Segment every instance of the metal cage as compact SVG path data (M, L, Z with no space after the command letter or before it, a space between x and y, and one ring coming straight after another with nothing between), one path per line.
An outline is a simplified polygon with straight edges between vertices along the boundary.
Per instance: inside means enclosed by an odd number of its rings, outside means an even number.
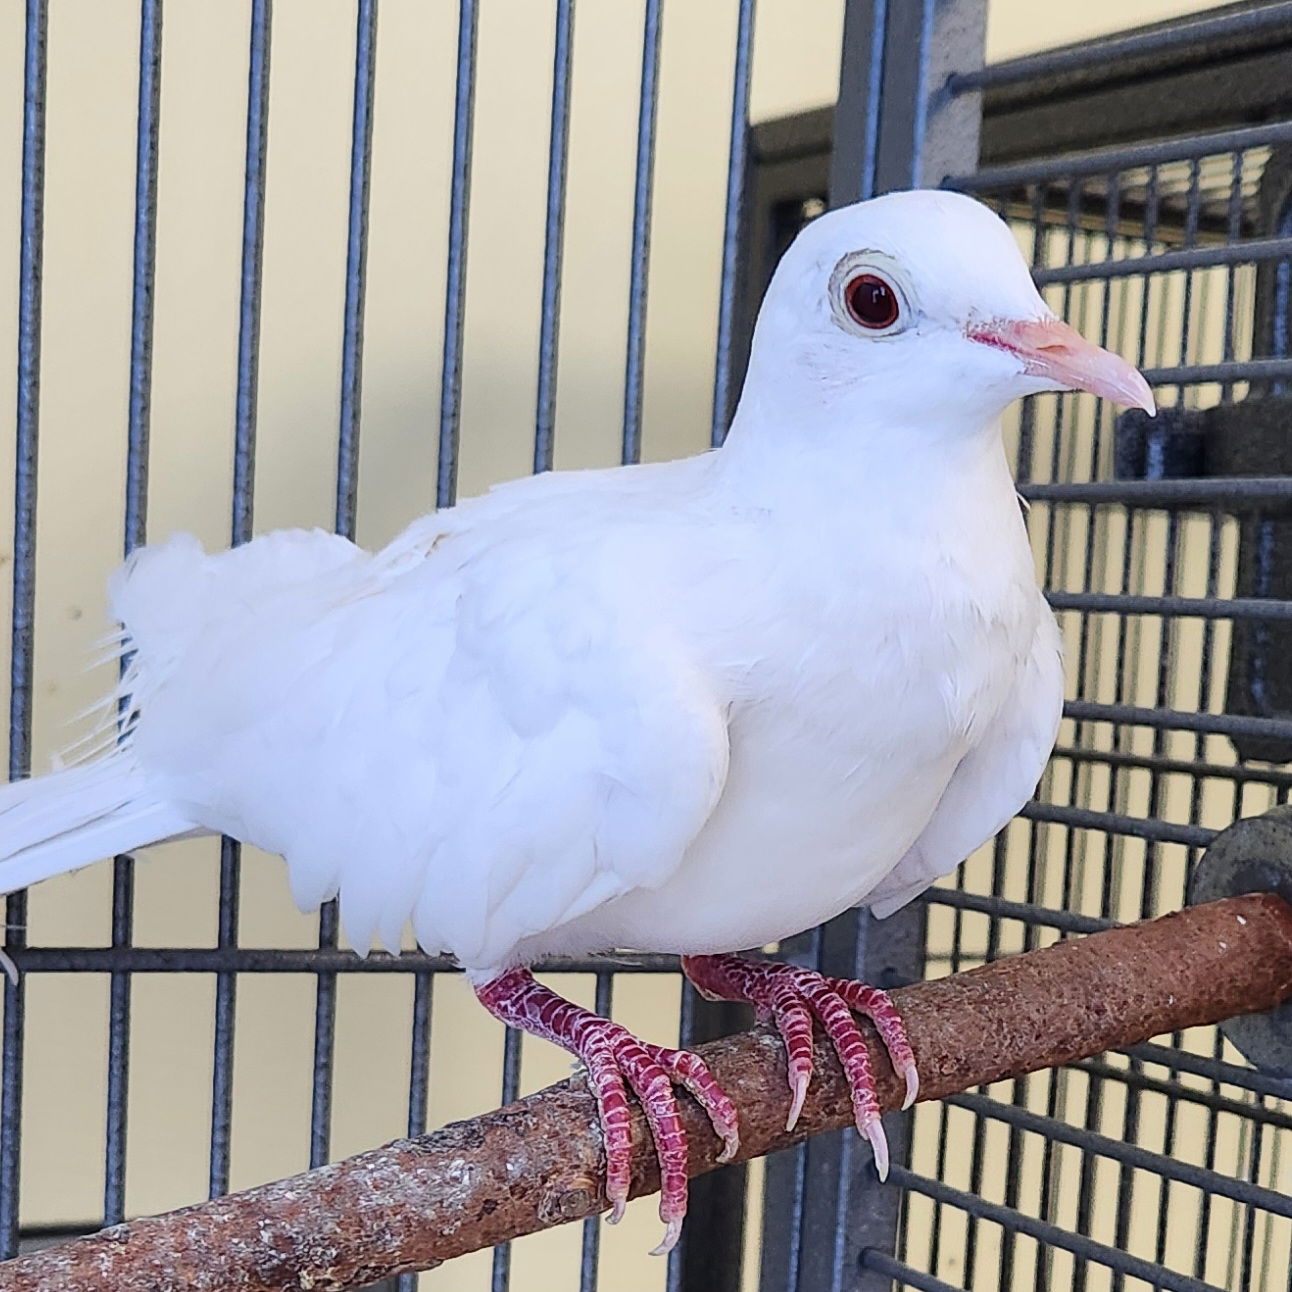
M1292 3L1253 3L984 68L984 0L848 0L837 108L748 127L755 3L737 0L712 428L719 441L737 391L754 312L775 260L796 229L830 204L917 182L977 193L1013 224L1052 306L1090 336L1138 361L1171 415L1154 431L1078 395L1033 398L1006 429L1038 560L1069 645L1069 704L1056 755L1034 804L956 877L889 922L848 915L782 949L801 962L889 986L1181 906L1197 859L1220 827L1289 800L1292 700L1283 701L1283 632L1292 610L1280 563L1292 490L1279 411L1292 364L1287 316L1292 254ZM769 1161L754 1193L745 1167L696 1181L684 1243L650 1285L684 1289L993 1291L1014 1288L1292 1291L1292 1078L1252 1067L1214 1028L1200 1030L967 1094L889 1120L896 1166L883 1187L850 1135L826 1136ZM339 946L335 910L324 909L315 947L254 949L239 944L239 849L221 848L215 937L207 946L135 946L132 859L115 860L108 945L29 945L23 895L8 899L6 945L25 977L5 987L0 1098L0 1255L71 1233L22 1227L19 1188L27 985L34 974L88 974L107 981L108 1035L103 1212L84 1227L124 1217L132 989L137 975L186 973L214 980L208 1188L229 1188L237 989L248 974L306 974L315 984L312 1102L300 1167L329 1159L338 981L349 974L411 976L406 1130L426 1129L435 983L450 963L413 952L361 961ZM22 148L10 776L28 771L32 717L48 0L27 0ZM124 545L129 551L146 532L163 2L142 0ZM252 534L272 23L271 0L252 0L230 538ZM357 2L335 511L338 532L355 532L377 24L377 0ZM478 0L459 0L435 502L452 501L459 456ZM556 0L532 467L552 466L573 45L573 0ZM663 3L645 0L631 226L621 460L641 454L647 293ZM623 974L672 975L672 960L555 965L594 978L597 1008L608 1011ZM681 998L680 1035L693 1042L740 1025L741 1010L701 1003L688 989ZM565 1287L598 1287L599 1223L588 1221ZM509 1100L520 1090L521 1040L507 1036L496 1096ZM495 1252L489 1286L509 1287L512 1253Z

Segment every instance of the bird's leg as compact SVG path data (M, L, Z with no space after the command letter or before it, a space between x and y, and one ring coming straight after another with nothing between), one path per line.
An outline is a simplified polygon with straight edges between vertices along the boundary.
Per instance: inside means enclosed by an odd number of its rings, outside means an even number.
M661 1182L660 1215L666 1226L665 1238L655 1252L664 1254L676 1244L687 1205L687 1141L673 1088L674 1082L685 1086L705 1109L725 1147L719 1161L730 1161L739 1147L736 1109L702 1060L692 1052L655 1046L637 1039L626 1028L568 1001L537 982L529 971L518 967L474 988L481 1003L502 1022L550 1041L576 1055L586 1066L589 1085L597 1102L606 1155L606 1195L612 1206L611 1222L621 1219L628 1198L631 1170L630 1112L625 1083L636 1093L650 1126L660 1164Z
M785 1043L791 1100L786 1129L792 1129L801 1111L813 1069L813 1017L819 1020L837 1053L848 1080L858 1129L872 1143L877 1170L882 1180L888 1175L889 1155L867 1048L853 1016L853 1011L870 1018L887 1049L894 1068L906 1082L906 1108L915 1100L919 1084L913 1055L903 1024L888 994L856 981L829 977L808 969L725 954L682 957L683 971L698 990L709 998L754 1004L760 1021L774 1021Z

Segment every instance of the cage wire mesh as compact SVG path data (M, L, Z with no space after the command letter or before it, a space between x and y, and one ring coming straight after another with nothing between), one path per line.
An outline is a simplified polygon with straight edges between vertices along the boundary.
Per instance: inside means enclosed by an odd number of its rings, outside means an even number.
M66 741L53 723L103 684L76 676L105 571L143 537L188 527L216 545L277 524L321 523L374 542L430 504L529 468L676 455L721 437L758 282L793 227L823 209L829 159L760 212L756 116L773 117L834 88L841 34L839 7L759 6L761 49L811 39L795 73L753 78L754 5L637 7L637 26L590 6L427 6L370 0L301 11L265 0L199 15L155 0L87 15L31 1L3 17L10 49L23 49L24 116L9 143L21 257L16 288L11 775ZM0 1242L4 1253L302 1167L481 1108L562 1075L564 1057L483 1021L447 961L414 953L359 961L341 946L332 908L313 926L292 915L278 866L228 843L138 869L129 858L8 900L7 938L26 975L5 989L0 1097ZM1254 1070L1212 1028L919 1107L894 1142L910 1148L883 1189L847 1135L697 1185L684 1245L667 1266L643 1264L652 1218L644 1206L617 1233L592 1222L469 1259L398 1287L920 1288L1292 1289L1292 1106L1289 1082ZM1034 398L1006 426L1038 561L1068 640L1069 712L1036 803L924 904L914 968L933 976L1183 904L1189 873L1217 828L1287 800L1292 774L1242 743L1292 739L1292 718L1234 703L1234 652L1260 656L1264 632L1292 603L1243 578L1244 545L1274 538L1290 492L1275 465L1259 480L1130 478L1112 411L1083 395ZM1154 139L1152 121L1120 122L1070 156L1036 145L949 181L995 205L1015 228L1051 305L1087 335L1141 363L1166 407L1195 410L1280 394L1292 370L1286 323L1292 224L1279 186L1292 125L1284 104L1249 122L1219 116ZM1171 24L1123 42L992 67L951 87L962 96L1011 86L1194 51L1219 64L1235 38L1292 46L1292 5L1236 5L1190 32ZM680 993L672 959L559 963L562 990L654 1037L696 1039L739 1022ZM867 925L849 916L784 948L807 963L859 959ZM77 81L113 69L102 121L78 118ZM836 1246L839 1217L866 1216L860 1251ZM910 6L924 38L933 14L977 5ZM881 30L885 5L851 8ZM852 74L880 78L873 51Z
M1220 477L1192 481L1191 493L1159 466L1123 483L1113 411L1079 395L1033 399L1008 429L1036 555L1068 642L1068 708L1058 747L1033 805L949 886L930 896L928 964L939 973L1044 944L1064 934L1160 914L1184 904L1191 869L1217 828L1287 800L1287 772L1237 755L1235 739L1275 734L1283 717L1236 713L1228 687L1235 621L1282 614L1281 606L1237 603L1241 525L1265 532L1283 481L1256 481L1250 492ZM1276 1289L1292 1286L1292 1147L1288 1083L1251 1071L1211 1027L958 1097L916 1112L911 1167L903 1168L905 1260L969 1288L1020 1286ZM1275 393L1286 370L1286 344L1257 336L1258 267L1288 256L1285 216L1270 227L1262 188L1290 138L1285 122L983 169L957 183L995 205L1015 227L1051 307L1088 335L1137 360L1166 409L1198 409Z
M1180 506L1146 489L1081 488L1115 476L1113 417L1082 397L1038 398L1011 430L1037 558L1066 632L1071 707L1036 803L945 892L932 895L928 954L939 973L1044 944L1061 935L1159 914L1184 904L1190 870L1217 827L1286 800L1286 773L1238 761L1226 727L1195 716L1223 713L1240 528L1235 510L1258 522L1271 498L1244 504L1219 480ZM1290 1276L1289 1127L1286 1087L1244 1070L1213 1028L966 1095L917 1113L906 1217L908 1256L927 1268L955 1271L966 1287L1019 1286L1284 1287ZM1148 167L1095 158L1051 178L981 176L966 183L1014 221L1057 313L1146 368L1163 405L1192 408L1249 395L1256 271L1232 252L1253 235L1252 202L1270 131L1255 130L1247 148L1226 140L1181 142ZM1171 249L1200 252L1169 270ZM1154 265L1128 273L1146 255Z

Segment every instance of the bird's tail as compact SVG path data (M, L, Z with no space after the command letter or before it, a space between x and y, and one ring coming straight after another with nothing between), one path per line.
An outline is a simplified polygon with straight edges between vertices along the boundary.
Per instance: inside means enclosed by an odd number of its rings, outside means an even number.
M129 850L193 832L197 827L152 790L149 778L125 749L85 764L0 787L0 894L16 891L44 879Z

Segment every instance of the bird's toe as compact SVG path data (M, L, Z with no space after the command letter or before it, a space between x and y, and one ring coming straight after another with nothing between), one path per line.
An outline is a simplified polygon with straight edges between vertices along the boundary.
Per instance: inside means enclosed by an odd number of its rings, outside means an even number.
M669 1074L671 1078L685 1087L705 1110L724 1147L717 1160L720 1164L732 1161L738 1151L740 1142L737 1110L702 1058L693 1052L648 1046L651 1055Z

